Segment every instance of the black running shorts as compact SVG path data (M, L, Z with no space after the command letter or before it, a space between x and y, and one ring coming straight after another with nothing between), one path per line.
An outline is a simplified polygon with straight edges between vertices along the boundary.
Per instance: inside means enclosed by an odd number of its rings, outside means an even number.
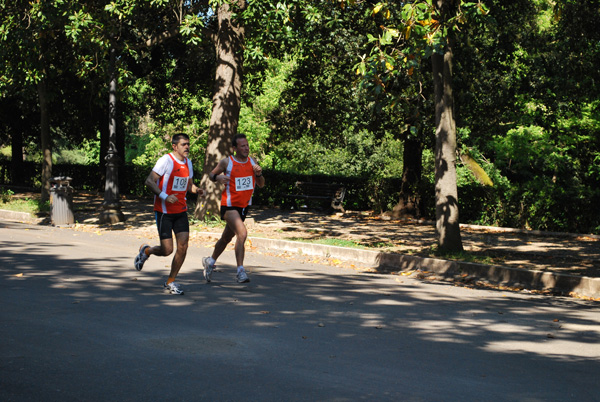
M221 206L220 213L221 219L224 219L224 216L227 211L231 210L235 210L239 213L242 220L243 221L245 221L248 209L248 207L244 208L238 207Z
M175 214L166 214L156 211L155 212L155 216L160 239L172 239L172 233L177 234L181 232L189 232L189 224L187 212L188 211L184 212Z

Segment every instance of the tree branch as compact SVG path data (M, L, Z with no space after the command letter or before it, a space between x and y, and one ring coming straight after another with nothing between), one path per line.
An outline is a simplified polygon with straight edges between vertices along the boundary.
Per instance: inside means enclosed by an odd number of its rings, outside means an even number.
M179 33L179 26L173 26L172 28L167 31L163 32L157 36L151 38L146 41L145 44L146 47L152 47L156 45L161 44L170 39L178 35Z

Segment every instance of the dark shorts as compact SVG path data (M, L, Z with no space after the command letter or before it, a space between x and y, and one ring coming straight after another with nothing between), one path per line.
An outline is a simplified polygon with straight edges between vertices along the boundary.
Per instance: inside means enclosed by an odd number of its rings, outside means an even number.
M245 221L248 210L248 207L245 208L237 207L221 206L220 213L221 219L224 219L224 216L226 212L230 210L234 210L238 211L243 222L244 221Z
M188 218L187 211L182 213L174 214L166 214L156 211L155 212L155 216L160 239L172 239L172 233L177 234L181 232L189 232L189 223Z

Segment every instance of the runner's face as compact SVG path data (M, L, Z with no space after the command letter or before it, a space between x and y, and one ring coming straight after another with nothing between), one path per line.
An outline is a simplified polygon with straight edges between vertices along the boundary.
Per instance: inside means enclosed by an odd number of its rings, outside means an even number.
M247 158L249 154L249 145L247 139L241 138L237 140L237 144L234 148L236 155L241 156L239 157Z
M189 140L184 139L180 139L178 143L177 144L173 144L173 149L175 154L177 154L182 160L184 157L188 157L190 144Z

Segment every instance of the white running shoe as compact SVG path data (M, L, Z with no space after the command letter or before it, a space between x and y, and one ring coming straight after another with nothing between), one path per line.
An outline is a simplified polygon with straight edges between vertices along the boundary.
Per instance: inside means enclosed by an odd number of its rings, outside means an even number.
M240 270L236 276L237 282L241 283L245 283L250 282L250 280L247 275L245 270Z
M164 286L164 290L170 293L171 294L179 295L183 295L184 293L179 284L175 282L172 282L168 284L165 281Z
M204 268L203 272L205 279L207 283L210 283L211 281L212 274L215 267L215 264L210 265L209 260L210 257L207 257L203 258L202 263Z
M134 266L136 270L141 271L145 262L149 257L150 256L146 255L145 250L150 247L149 245L145 244L143 244L140 248L138 255L135 257L134 262Z

